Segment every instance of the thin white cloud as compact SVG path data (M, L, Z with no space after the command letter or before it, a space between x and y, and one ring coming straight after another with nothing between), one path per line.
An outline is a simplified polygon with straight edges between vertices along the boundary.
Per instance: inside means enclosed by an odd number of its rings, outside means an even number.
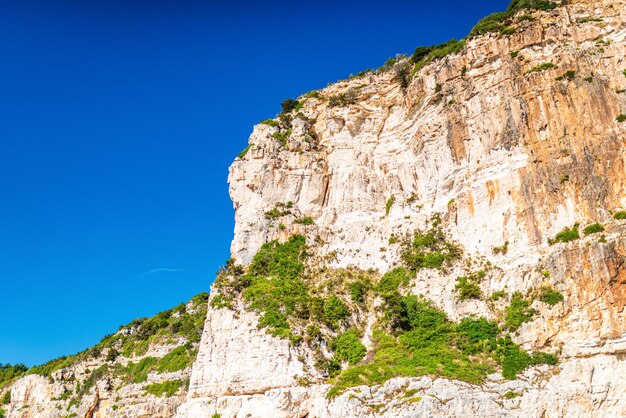
M173 268L157 268L141 273L141 275L148 275L158 273L176 273L185 271L183 269Z

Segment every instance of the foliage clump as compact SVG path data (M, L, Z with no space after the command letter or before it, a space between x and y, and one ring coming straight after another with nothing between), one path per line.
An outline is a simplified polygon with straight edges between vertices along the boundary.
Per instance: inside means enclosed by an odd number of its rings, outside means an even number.
M344 107L356 103L356 92L353 88L345 92L335 95L331 95L328 99L328 103L330 107Z
M585 235L589 235L602 232L606 229L601 225L602 224L596 223L585 227L583 231Z
M621 211L617 211L614 215L614 219L619 220L625 220L626 218L626 211L622 210Z
M482 291L479 284L486 274L485 270L481 270L477 272L466 276L456 278L457 283L455 289L457 292L459 300L476 299L480 299L482 296Z
M539 289L539 300L543 302L552 306L564 300L564 296L561 293L549 286L544 286Z
M543 71L554 67L554 64L551 62L546 62L541 64L540 64L533 67L526 72L526 74Z
M360 342L359 335L357 330L351 329L340 335L330 344L334 352L334 358L339 361L347 361L350 365L354 365L361 361L365 356L367 350L365 346Z
M579 224L576 224L570 228L566 228L560 232L556 234L554 238L548 240L548 244L552 245L559 242L565 243L579 239L580 235L578 230Z
M505 310L505 323L510 331L516 331L524 323L530 321L537 312L536 310L530 307L532 300L524 298L521 292L516 292L512 294L509 306Z
M447 263L459 258L461 254L461 249L456 245L447 241L443 232L438 226L435 226L426 232L418 231L415 232L412 240L404 244L401 253L401 258L405 266L411 271L415 272L423 268L441 268Z
M145 394L151 394L158 397L171 397L175 395L181 387L185 386L185 382L181 380L172 380L163 382L151 384L145 387Z

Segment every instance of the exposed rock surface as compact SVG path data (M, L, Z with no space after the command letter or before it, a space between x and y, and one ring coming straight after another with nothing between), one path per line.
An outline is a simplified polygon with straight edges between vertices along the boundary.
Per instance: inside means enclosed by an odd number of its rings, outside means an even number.
M562 417L617 417L626 415L625 346L626 227L611 214L626 207L625 125L615 119L625 111L626 2L612 1L579 1L547 12L533 12L533 20L517 23L513 36L485 35L468 40L463 51L424 67L404 91L391 72L339 82L319 92L322 98L309 97L301 111L317 135L313 145L302 136L311 128L294 127L284 146L273 135L279 128L262 124L254 127L248 152L231 165L229 184L237 215L232 254L240 262L247 265L263 243L301 233L316 239L318 253L332 253L335 267L353 266L389 271L399 260L390 239L424 227L435 213L441 213L446 233L462 245L469 257L488 260L498 267L481 286L484 294L503 289L525 292L548 283L566 296L563 303L553 306L534 302L539 314L513 336L525 349L547 349L561 354L557 371L542 366L529 369L514 382L497 376L480 386L433 378L393 379L379 387L352 389L330 401L324 398L330 386L256 383L256 376L268 372L275 379L299 376L288 361L258 362L257 342L270 340L268 349L289 358L288 348L278 349L281 340L249 327L246 316L239 341L222 340L233 312L209 315L187 402L179 411L179 417L205 416L210 411L227 416L322 417L409 416ZM445 272L422 270L413 282L413 293L426 295L456 320L473 313L493 318L498 314L491 301L457 301L453 293L459 270ZM212 352L222 344L231 348L252 345L234 366L242 372L254 369L244 380L220 381L223 389L219 394L211 384L204 390L201 376L223 375ZM597 222L606 226L605 240L595 234L567 244L548 245L547 239L578 222L583 227ZM331 107L325 98L351 91L357 92L354 104ZM284 216L265 216L268 211L291 206ZM402 396L407 389L418 389L412 403ZM314 222L311 226L293 222L308 215ZM530 72L534 67L551 61L553 68ZM508 253L493 254L508 241ZM574 77L559 77L574 70Z
M397 245L389 240L423 228L439 212L446 234L461 245L468 260L489 261L494 267L480 286L484 296L499 290L529 292L547 284L564 294L564 301L553 306L535 301L536 316L512 336L526 350L546 350L559 354L559 366L533 366L511 381L494 372L481 386L434 377L394 378L379 386L351 388L333 399L326 398L330 387L312 365L312 354L258 328L258 317L239 299L231 309L209 308L196 362L191 372L188 394L164 398L146 395L143 386L123 385L114 391L101 380L74 411L84 417L97 395L101 406L93 416L199 418L219 414L223 417L626 417L626 221L614 219L613 212L626 209L626 124L616 119L626 112L626 2L622 0L580 0L547 12L532 11L532 19L516 19L515 33L506 36L493 33L471 38L461 52L426 65L403 89L393 71L341 81L307 98L284 139L276 126L257 124L250 138L250 149L230 167L229 185L237 216L231 255L240 263L247 265L265 242L304 233L319 256L328 255L329 265L388 271L399 262ZM464 272L462 264L446 270L421 269L411 281L411 292L429 297L455 321L472 314L500 321L504 301L476 300L459 301L455 296L456 278ZM64 392L61 385L32 374L12 384L8 417L67 417L67 402L50 401ZM567 243L548 244L548 239L578 222L582 227L599 222L607 230ZM350 104L331 106L328 98L345 94L355 95ZM157 381L188 378L189 369L172 376L151 376ZM375 317L367 317L366 347ZM81 368L100 367L102 361ZM550 61L544 70L532 70Z

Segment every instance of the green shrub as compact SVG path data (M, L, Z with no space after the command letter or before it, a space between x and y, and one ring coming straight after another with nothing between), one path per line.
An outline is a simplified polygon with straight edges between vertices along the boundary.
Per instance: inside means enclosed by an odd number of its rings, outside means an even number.
M532 355L524 351L517 345L513 343L509 335L504 336L506 337L497 340L496 359L502 368L502 376L508 379L516 379L518 374L530 366L544 364L554 365L558 363L556 356L547 353L539 352L534 352Z
M289 215L293 212L289 211L292 207L292 205L280 202L275 204L274 208L264 213L265 219L271 220L275 220L281 217Z
M23 375L28 369L25 365L21 364L12 365L7 363L7 364L0 364L0 388L7 382L8 382Z
M614 214L614 219L618 220L622 220L626 219L626 211L619 211Z
M0 408L0 418L5 418L6 415L4 414L6 414L4 409Z
M509 330L514 331L518 329L524 322L529 322L536 313L536 310L530 307L532 300L526 299L524 297L520 292L514 292L511 298L510 305L505 310L505 323Z
M405 286L409 284L410 278L407 272L404 268L398 267L384 274L381 278L379 282L374 288L375 292L383 297L391 296L397 293L399 288L401 285Z
M284 146L287 144L287 141L289 137L290 137L292 133L292 129L290 127L289 129L283 130L278 131L273 133L272 136L273 137Z
M344 107L356 103L356 92L352 89L340 94L334 95L329 96L328 101L329 99L329 107Z
M0 400L0 405L6 405L10 403L11 401L11 389L7 390L3 396Z
M273 127L280 127L280 123L274 119L267 119L262 121L259 123L264 124Z
M335 359L342 361L347 361L350 365L354 365L361 361L367 352L366 347L361 343L358 335L358 331L354 330L349 330L339 336L331 343L331 347L333 350Z
M476 299L480 299L482 296L482 292L479 285L480 281L485 277L486 271L482 270L478 272L467 276L459 277L456 279L457 285L456 283L455 289L458 294L458 300Z
M492 249L492 250L495 255L500 254L505 254L509 251L508 250L509 241L505 241L505 243L501 246L494 246Z
M512 399L521 396L521 395L515 392L509 391L502 396L507 399Z
M371 282L364 280L361 280L350 283L348 286L350 291L352 301L356 303L361 304L365 302L365 297L367 293L371 287Z
M498 291L494 291L492 294L490 298L492 301L496 301L507 296L507 294L504 290L500 290Z
M338 323L349 316L349 311L347 307L337 296L333 295L325 301L323 308L323 315L325 323L333 327L337 327Z
M305 216L307 217L300 218L295 220L294 223L298 224L307 225L313 225L314 223L313 219L309 216Z
M451 39L450 41L436 46L424 46L416 48L410 59L415 64L414 69L414 73L418 71L429 63L438 59L440 59L448 55L460 52L465 46L465 40L458 41L455 39Z
M626 114L620 114L616 119L617 121L621 123L622 122L626 121Z
M488 321L486 318L472 319L474 318L463 318L457 327L457 338L456 336L457 345L464 354L473 355L480 353L487 353L495 349L496 345L496 340L500 331L497 323Z
M401 258L406 267L414 272L424 268L442 268L444 263L453 261L461 256L461 250L457 246L446 241L443 232L438 227L434 227L426 232L416 231L412 241L405 243L401 251Z
M552 306L564 300L564 296L559 292L552 288L548 286L543 286L539 291L539 300L543 302Z
M565 243L579 239L580 235L578 229L578 224L576 224L570 228L566 228L560 232L556 234L556 235L553 239L549 239L548 242L551 246L552 245L559 242Z
M555 65L551 62L546 62L533 67L525 73L528 74L538 72L553 68L554 66Z
M301 105L300 104L298 100L290 99L285 99L281 104L282 113L286 114L299 109L297 108Z
M210 306L216 309L224 309L222 308L232 309L232 307L233 297L228 295L218 294L213 297L213 298L210 303Z
M151 394L158 397L170 397L176 394L181 387L185 384L182 380L173 380L160 383L156 383L146 386L145 391L146 394Z
M389 215L389 213L393 204L394 204L395 200L394 196L391 196L387 201L386 203L385 210L386 215Z
M602 232L605 230L603 226L597 223L585 227L583 231L585 235L590 235L596 233Z

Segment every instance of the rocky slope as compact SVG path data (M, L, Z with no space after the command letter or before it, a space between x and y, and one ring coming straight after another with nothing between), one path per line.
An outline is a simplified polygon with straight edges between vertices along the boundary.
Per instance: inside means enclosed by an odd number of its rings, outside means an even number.
M255 126L247 148L231 167L229 182L236 213L233 259L214 284L196 362L174 375L149 374L149 382L190 378L187 395L158 398L120 374L112 384L121 386L118 396L103 379L94 378L78 408L68 410L69 400L49 402L63 394L59 370L49 380L32 374L13 383L7 411L10 417L61 417L73 412L82 416L273 417L481 416L492 417L626 417L626 319L624 309L626 301L626 152L626 2L622 0L580 0L554 7L543 2L483 21L468 39L393 60L380 70L367 72L285 103L281 116ZM98 368L106 362L99 356L81 363L81 370ZM161 356L183 340L161 350Z
M195 359L206 314L208 294L200 294L187 303L148 319L137 319L114 334L106 337L97 345L77 355L61 358L29 370L24 377L4 381L0 372L0 411L4 411L0 416L25 418L114 417L172 417L185 398L191 371L191 364Z

